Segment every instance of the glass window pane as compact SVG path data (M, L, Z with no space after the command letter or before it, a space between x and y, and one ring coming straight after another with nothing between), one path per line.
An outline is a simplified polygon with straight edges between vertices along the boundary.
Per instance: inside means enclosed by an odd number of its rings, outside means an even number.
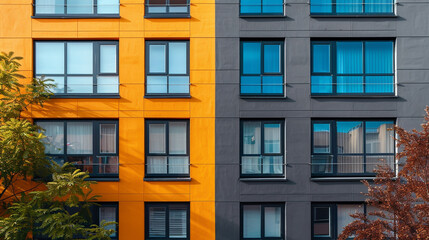
M188 11L188 1L186 0L170 0L170 4L169 11L171 13L187 13Z
M97 79L97 93L119 93L119 83L118 76L98 76Z
M243 125L243 154L261 154L261 123L259 122L244 122Z
M259 94L262 92L262 88L261 77L259 76L242 76L241 79L241 94Z
M363 153L363 122L359 121L355 121L351 122L345 121L346 122L337 121L337 145L339 154L346 153Z
M333 155L312 155L312 161L311 159L312 169L312 173L315 174L320 174L333 173Z
M243 237L248 238L260 238L261 236L261 206L257 205L247 205L243 206Z
M264 149L265 153L281 153L281 124L277 124L271 123L269 124L264 124Z
M174 208L170 208L169 211L169 237L172 238L186 238L187 236L187 210L178 208L178 209Z
M366 158L366 173L375 173L374 171L380 166L386 165L390 167L393 170L395 170L395 157L392 153L392 155L381 155L373 156L367 155Z
M154 93L152 94L161 93L167 93L167 76L147 76L147 85L146 83L147 90L146 88L147 93Z
M169 125L169 153L172 154L186 154L187 150L187 123L185 122L170 122Z
M168 77L169 81L168 88L168 93L189 93L189 76L170 76Z
M312 57L313 63L313 72L316 73L331 73L330 64L331 60L330 55L331 48L330 50L330 45L326 44L314 44L313 47L313 59Z
M99 170L99 174L118 174L119 172L119 167L118 156L97 156L98 160L99 164L100 162Z
M93 154L93 122L67 122L67 154Z
M149 210L149 227L148 231L149 233L149 237L159 238L162 237L166 237L166 208L164 207L150 207Z
M393 94L394 92L394 87L395 85L394 80L394 76L366 76L365 79L365 92L368 93L389 93Z
M100 45L100 72L103 73L116 73L117 71L117 46L115 45Z
M93 77L67 77L67 93L93 93L94 89L93 90L94 85L93 81Z
M103 219L104 220L107 222L117 222L117 215L116 217L117 212L117 208L116 207L112 207L103 206L99 207L99 225ZM105 227L104 228L108 230L116 230L116 225L114 224L112 224ZM111 237L116 237L116 231L109 236Z
M310 10L312 14L317 13L332 13L332 0L311 0L311 5Z
M365 0L365 12L368 13L393 13L394 4L394 0Z
M283 0L262 0L262 13L271 14L283 14L283 10L284 8L283 4Z
M261 1L263 0L241 0L240 5L240 13L245 14L260 14L261 12Z
M332 93L333 91L332 80L332 76L311 76L311 92L314 93Z
M94 57L93 48L93 43L81 42L75 42L71 43L67 43L67 74L93 74L93 55Z
M119 0L97 0L97 13L100 14L119 14Z
M147 0L148 2L148 7L147 12L150 13L165 13L167 12L166 1L168 0Z
M47 137L42 140L43 144L44 142L45 148L45 153L48 154L63 154L64 152L64 123L62 122L39 122L36 124L45 130L44 135Z
M337 93L363 93L363 77L361 76L338 76L337 79Z
M163 156L157 157L153 156L149 156L148 155L147 160L146 170L148 174L167 174L167 157L161 157Z
M260 74L261 72L261 43L249 42L243 42L242 45L242 52L243 50L242 56L243 70L243 74Z
M367 121L366 124L366 153L394 153L394 141L393 137L394 131L393 132L394 123L391 121Z
M48 42L36 42L36 56L35 60L36 68L36 74L40 75L45 74L64 74L64 43Z
M265 237L281 237L281 224L282 226L281 218L281 208L279 207L266 207L264 208L265 216L265 227L264 225L265 231Z
M149 124L149 153L166 153L166 125L164 124Z
M169 45L169 73L172 74L186 74L187 72L187 43L181 42L170 42Z
M48 82L51 84L55 84L56 86L50 89L53 93L64 93L65 89L64 81L64 77L54 76L45 76L45 80L49 79L54 81ZM37 78L41 78L41 76L36 76Z
M330 124L328 123L317 123L313 124L313 153L317 154L318 153L331 153L331 143L330 145L331 137L331 133Z
M363 42L337 42L337 74L359 74L363 73Z
M263 174L283 174L283 157L281 156L264 156L263 159Z
M339 155L337 158L337 172L340 173L364 173L364 167L363 156L357 156Z
M250 157L246 156L245 158L243 155L241 164L242 164L241 168L242 170L242 174L261 174L262 171L261 166L261 159L259 156L255 157Z
M116 153L116 144L117 146L116 139L117 139L116 132L116 124L100 124L100 153Z
M394 66L393 57L393 41L385 42L376 41L372 42L365 42L365 73L380 73L393 74L393 64Z
M160 45L150 44L149 47L149 72L152 73L166 73L166 46L164 45Z
M354 218L351 217L350 214L360 213L364 213L362 205L352 204L338 204L337 207L337 213L338 217L337 218L337 222L338 236L339 236L347 225L354 221Z
M263 76L262 79L262 93L267 94L283 94L284 89L283 82L283 76Z
M92 0L73 0L67 2L67 13L70 14L92 14L94 13L93 9L94 5L94 1Z
M169 174L189 174L189 158L186 156L179 156L177 157L170 157L168 158L169 162L168 169Z
M277 44L275 45L264 45L264 72L267 73L281 73L281 45Z
M330 208L328 207L315 207L314 210L313 228L314 236L317 237L327 237L331 236L330 223Z
M362 13L363 11L363 1L365 0L336 0L336 9L337 13Z
M35 14L64 14L64 0L36 0L35 3Z

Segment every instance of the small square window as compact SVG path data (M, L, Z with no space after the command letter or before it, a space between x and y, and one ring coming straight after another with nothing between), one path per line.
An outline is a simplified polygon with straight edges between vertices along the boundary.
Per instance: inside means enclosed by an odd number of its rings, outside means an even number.
M241 239L244 240L256 239L261 240L285 240L284 234L285 230L284 229L285 216L284 211L284 203L254 203L246 203L241 205L241 220L242 218L241 227Z

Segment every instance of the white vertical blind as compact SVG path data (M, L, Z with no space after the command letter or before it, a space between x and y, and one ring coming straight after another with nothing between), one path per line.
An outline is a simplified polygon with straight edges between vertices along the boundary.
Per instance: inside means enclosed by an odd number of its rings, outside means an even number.
M166 125L164 124L150 124L149 127L149 153L166 153L166 138L165 140L166 134Z
M100 124L100 153L116 153L116 124Z
M265 220L265 224L264 228L265 232L265 237L281 237L281 208L279 207L265 207L264 210Z

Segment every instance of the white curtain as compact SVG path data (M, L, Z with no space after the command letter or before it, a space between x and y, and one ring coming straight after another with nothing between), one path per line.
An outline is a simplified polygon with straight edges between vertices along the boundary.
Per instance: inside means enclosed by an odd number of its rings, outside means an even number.
M281 237L281 208L279 207L266 207L264 208L265 214L265 227L264 225L265 233L265 237Z
M116 153L116 124L100 124L100 153Z
M149 127L149 153L166 153L166 138L165 140L166 132L166 128L165 124L150 124Z
M346 226L350 223L354 221L354 218L351 217L350 214L361 213L363 213L363 207L362 205L352 204L338 204L337 207L337 223L338 235L340 235Z
M259 122L245 122L243 125L243 154L261 154L261 123Z
M186 238L187 236L187 213L186 209L170 209L169 214L169 237L172 238Z
M64 123L62 122L40 122L37 124L45 130L44 134L47 136L43 140L45 147L45 153L48 154L63 154L64 152Z
M150 156L152 157L147 157L147 173L152 174L166 174L167 172L167 157L160 156L154 157L156 156Z
M67 122L67 154L93 154L93 122Z
M149 208L149 237L166 237L166 209L162 207L153 207Z
M186 154L187 146L187 123L185 122L170 122L169 125L169 154Z
M260 238L261 236L261 206L255 205L247 205L243 207L243 237L248 238Z
M281 151L281 131L280 124L264 124L264 149L265 153L280 153Z
M260 160L261 160L259 156L257 157L250 157L243 156L242 159L242 174L260 174L261 172L261 165Z
M281 156L264 156L263 161L263 173L266 174L282 174L283 172L283 157Z
M189 168L188 166L189 162L189 158L186 156L176 156L174 157L170 157L168 158L169 162L168 169L170 174L188 174L189 172Z

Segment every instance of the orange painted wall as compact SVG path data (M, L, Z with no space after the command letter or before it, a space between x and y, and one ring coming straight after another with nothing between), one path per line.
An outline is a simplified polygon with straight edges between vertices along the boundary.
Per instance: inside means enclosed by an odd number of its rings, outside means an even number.
M215 239L215 86L215 7L214 0L191 0L191 19L144 19L144 0L121 0L120 11L121 19L32 19L32 0L0 0L0 51L14 51L16 55L24 57L22 71L25 76L31 77L33 68L33 40L54 39L72 40L77 39L97 40L104 39L119 40L119 57L120 99L51 99L44 108L34 107L26 114L33 118L119 118L119 153L120 165L119 182L101 182L94 186L95 192L102 195L101 201L119 201L119 238L123 240L134 239L144 239L144 201L189 201L191 205L191 240L206 240ZM191 182L144 182L144 121L148 118L190 118L190 144ZM191 99L144 99L144 76L145 44L146 39L190 39L190 65Z

